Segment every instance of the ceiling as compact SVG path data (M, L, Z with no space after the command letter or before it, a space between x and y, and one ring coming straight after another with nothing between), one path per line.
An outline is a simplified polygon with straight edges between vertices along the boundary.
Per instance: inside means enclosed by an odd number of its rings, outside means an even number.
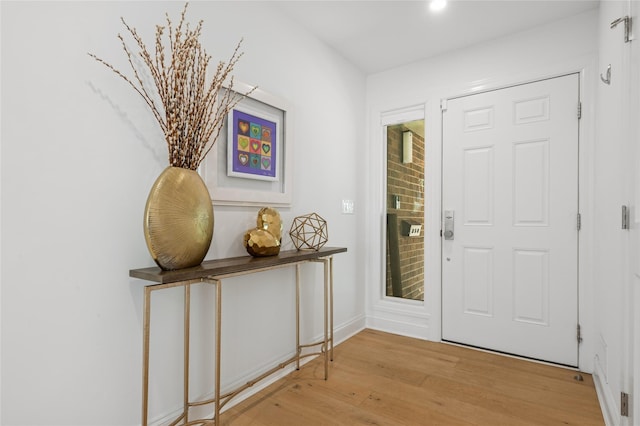
M430 12L427 0L298 0L273 2L287 15L345 57L366 74L376 73L440 54L511 34L574 15L598 7L598 1L576 0L508 0L496 1L474 0L450 0L445 9L437 13Z

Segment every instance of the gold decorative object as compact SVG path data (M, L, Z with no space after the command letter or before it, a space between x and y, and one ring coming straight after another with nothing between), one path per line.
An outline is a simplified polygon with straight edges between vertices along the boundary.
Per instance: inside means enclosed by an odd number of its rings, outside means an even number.
M271 256L278 255L280 251L282 228L282 222L278 211L272 208L265 207L258 212L257 223L257 227L246 232L244 236L244 245L248 253L255 257Z
M328 233L326 221L316 213L312 213L294 218L289 234L297 250L308 249L318 250L328 242Z
M206 255L212 240L214 221L212 202L207 188L197 171L171 166L166 168L153 185L146 203L144 218L144 234L148 249L155 262L164 270L171 270L185 268L199 265Z

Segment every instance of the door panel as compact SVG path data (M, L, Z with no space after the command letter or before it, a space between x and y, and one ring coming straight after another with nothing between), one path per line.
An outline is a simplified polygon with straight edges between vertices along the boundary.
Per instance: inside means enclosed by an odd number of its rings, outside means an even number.
M443 210L454 210L455 230L453 240L443 239L443 339L577 367L577 282L578 231L576 224L578 209L578 119L579 77L575 74L449 100L443 115Z

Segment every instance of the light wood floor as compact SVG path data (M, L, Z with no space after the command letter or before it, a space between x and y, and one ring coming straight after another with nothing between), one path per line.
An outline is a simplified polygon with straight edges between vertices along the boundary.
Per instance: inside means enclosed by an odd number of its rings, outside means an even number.
M222 414L222 425L301 425L591 425L604 425L591 375L583 374L584 382L575 381L575 371L449 345L413 339L371 330L364 330L335 348L334 362L330 364L329 381L323 380L323 364L317 359Z

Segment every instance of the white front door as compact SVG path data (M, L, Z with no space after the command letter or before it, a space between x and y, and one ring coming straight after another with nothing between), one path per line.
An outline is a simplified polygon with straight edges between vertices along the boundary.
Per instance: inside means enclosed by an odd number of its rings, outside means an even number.
M444 226L442 254L443 339L455 342L571 366L578 366L577 328L578 324L578 127L579 75L570 75L448 100L443 111L443 212L453 224L452 236Z

